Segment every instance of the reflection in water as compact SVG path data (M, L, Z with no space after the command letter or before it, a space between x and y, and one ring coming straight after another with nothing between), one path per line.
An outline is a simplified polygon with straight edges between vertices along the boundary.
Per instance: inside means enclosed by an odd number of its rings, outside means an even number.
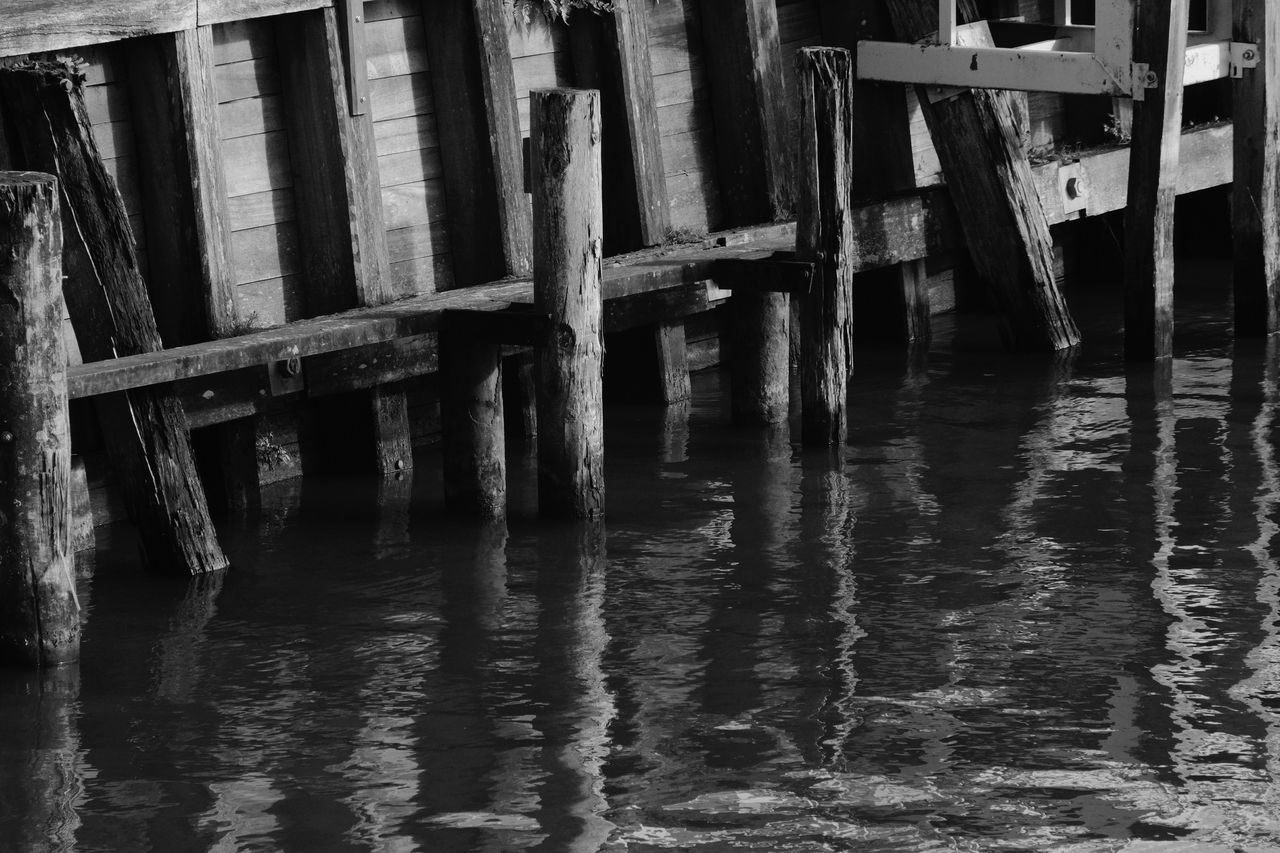
M98 555L81 665L36 676L0 671L0 850L420 851L899 850L1280 850L1280 485L1277 346L1187 345L1164 371L1120 368L1109 351L1056 361L934 352L929 363L861 362L851 398L851 442L842 460L793 448L788 427L746 431L727 424L715 375L698 376L690 406L609 412L609 529L587 526L534 523L531 467L511 465L511 521L465 525L443 515L430 454L402 481L311 482L267 500L261 514L224 530L234 570L188 584L138 576L127 537Z

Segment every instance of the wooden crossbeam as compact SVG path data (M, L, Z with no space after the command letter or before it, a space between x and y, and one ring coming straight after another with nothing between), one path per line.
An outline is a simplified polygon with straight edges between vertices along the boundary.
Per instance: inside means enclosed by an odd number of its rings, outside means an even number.
M366 363L373 376L385 368L388 381L420 374L389 352L397 343L435 334L441 312L450 308L496 310L533 300L531 281L520 279L416 297L386 305L293 322L287 325L224 340L72 366L68 372L71 399L244 369L300 356L353 353L343 381L355 381L356 365ZM635 309L618 303L625 299L692 287L685 296L652 303L659 310L701 310L706 304L705 281L715 279L714 269L728 258L765 256L794 247L794 224L780 224L741 229L709 237L704 243L654 249L614 258L604 270L605 319L615 318L607 328L622 328L622 315ZM937 186L853 209L855 244L850 262L857 272L872 270L965 247L946 187ZM1184 133L1177 193L1190 193L1232 182L1232 127L1227 124L1199 128ZM1088 177L1090 216L1124 208L1129 154L1125 148L1082 154L1078 163ZM1036 166L1033 178L1042 198L1056 198L1059 163ZM1066 221L1061 204L1049 202L1045 209L1050 223ZM314 388L318 371L308 368L308 388ZM639 314L640 322L657 321L659 313ZM434 372L433 363L423 358L420 373ZM372 387L375 378L360 387Z

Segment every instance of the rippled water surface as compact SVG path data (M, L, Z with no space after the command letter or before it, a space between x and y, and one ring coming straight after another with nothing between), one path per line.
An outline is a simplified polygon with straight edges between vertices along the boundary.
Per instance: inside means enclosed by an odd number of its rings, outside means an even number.
M196 583L149 578L135 569L126 535L118 532L82 585L89 613L81 665L36 676L0 672L0 850L154 851L567 851L1280 850L1280 571L1276 558L1280 479L1276 353L1230 346L1220 299L1184 310L1180 352L1168 375L1122 367L1109 320L1089 330L1100 343L1069 360L956 354L944 346L910 366L898 355L862 358L855 382L850 445L839 458L793 449L787 433L729 427L717 375L699 376L691 409L612 408L608 417L608 528L543 525L534 518L531 469L514 458L511 520L494 526L459 523L440 512L438 453L421 458L414 483L310 482L275 493L261 516L224 528L234 570Z

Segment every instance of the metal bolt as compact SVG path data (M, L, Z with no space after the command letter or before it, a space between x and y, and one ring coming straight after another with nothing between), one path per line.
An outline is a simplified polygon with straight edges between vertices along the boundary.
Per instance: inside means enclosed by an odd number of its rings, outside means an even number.
M1071 177L1066 182L1066 192L1069 198L1074 199L1078 199L1084 195L1084 186L1080 179L1076 177Z
M1247 62L1253 62L1256 58L1256 53L1253 49L1248 49L1243 52L1242 56L1243 60Z
M288 376L296 376L300 374L302 369L300 357L294 356L287 359L284 363L284 373Z
M1159 84L1159 78L1157 73L1153 71L1148 71L1143 78L1145 87L1150 88L1156 88Z

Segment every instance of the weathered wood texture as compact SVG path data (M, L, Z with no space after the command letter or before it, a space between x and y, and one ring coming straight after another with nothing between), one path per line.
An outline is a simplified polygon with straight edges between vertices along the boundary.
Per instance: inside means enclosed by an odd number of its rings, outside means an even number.
M605 212L605 253L611 255L661 243L667 238L670 221L647 28L647 3L624 0L612 14L576 14L570 21L570 38L576 87L600 89L604 132L603 144L604 196L610 200Z
M222 138L215 82L214 37L210 26L147 39L125 53L134 121L148 131L136 135L140 158L156 167L145 170L142 185L150 263L149 290L163 341L171 346L230 336L240 331L226 175L218 143ZM214 500L221 494L224 505L238 511L258 504L262 481L255 448L257 435L254 424L229 425L210 438L201 452L213 453L222 489L213 488Z
M855 198L878 198L915 187L915 181L905 87L860 79L854 83L854 115L875 117L874 121L857 121L854 130L854 170L853 183ZM891 38L892 29L885 12L883 0L818 0L823 44L850 49L855 55L859 40Z
M720 226L723 220L716 175L715 138L704 57L702 27L696 0L666 0L648 7L648 35L656 106L671 224L672 228L681 233L703 233Z
M692 395L687 354L685 329L683 317L657 323L654 328L654 333L661 401L667 405L688 401Z
M395 297L389 285L387 251L371 126L367 115L351 116L347 105L345 76L335 11L328 9L277 21L277 38L290 158L294 171L294 190L299 211L301 268L307 281L306 304L310 314L328 314L360 305L378 305Z
M975 265L988 284L1004 315L1002 330L1008 347L1027 350L1058 350L1076 345L1080 337L1053 276L1053 247L1048 224L1018 132L1009 93L991 90L968 90L930 103L930 93L922 88L920 98ZM887 6L894 29L900 40L915 42L937 28L936 5L924 0L888 0ZM961 2L965 18L973 19L972 2Z
M469 286L511 275L527 274L531 268L531 225L528 204L522 189L523 171L519 121L507 26L508 11L499 0L425 0L422 6L442 161L448 165L443 174L448 206L455 284Z
M139 157L154 167L142 171L142 188L149 255L149 290L161 335L167 347L231 334L237 326L225 176L217 142L221 137L213 78L213 36L210 28L202 27L146 40L125 53L134 122L147 131L136 135Z
M841 48L803 48L797 55L800 89L800 135L796 257L817 262L813 284L800 301L800 372L802 411L801 441L807 446L843 445L847 436L847 387L852 368L852 270L845 258L854 238L850 215L853 117L852 110L852 55Z
M80 608L76 597L72 545L71 461L65 351L61 331L64 309L61 288L61 232L56 178L47 174L2 171L0 175L0 507L4 508L0 532L0 661L39 666L75 661L79 656Z
M775 0L701 0L700 5L704 30L704 47L716 131L719 184L726 224L743 225L789 218L792 208L791 165L785 90Z
M555 517L602 518L604 511L602 373L603 358L601 273L603 228L601 185L601 117L598 91L557 89L534 91L531 107L533 122L532 175L534 222L535 305L552 318L552 328L539 350L538 440L539 504L541 513Z
M786 293L741 291L734 293L729 303L731 339L733 362L731 376L731 403L733 419L737 423L752 425L776 424L786 420L789 412L790 386L789 380L790 298Z
M450 329L447 317L440 339L440 381L445 503L450 510L469 515L491 518L504 516L506 508L506 474L501 372L501 346L476 339L465 333Z
M267 19L212 26L214 49L214 88L218 103L219 151L225 173L237 311L242 327L261 328L306 317L299 253L298 208L294 199L293 176L273 21Z
M197 10L197 20L200 25L208 25L240 21L268 16L275 16L333 6L334 0L196 0Z
M430 72L422 0L386 0L367 5L365 30L368 73L378 171L393 288L398 295L424 294L454 286L454 267L449 224L454 217L447 201L440 132L434 92L438 89ZM527 207L527 201L520 197L517 201Z
M72 399L154 384L190 379L280 361L295 355L324 357L323 366L307 367L309 393L330 393L373 385L383 375L388 382L435 371L434 362L420 354L431 350L440 312L450 307L494 310L533 300L531 281L525 279L409 298L377 310L358 309L335 316L299 321L277 329L254 332L235 339L82 365L68 371ZM605 269L603 285L607 311L626 296L670 289L702 289L705 309L705 281L716 279L718 265L726 258L762 259L782 250L794 250L794 225L784 224L747 228L714 236L703 242L673 245L618 258ZM847 259L856 273L965 248L945 187L931 187L920 192L852 208L855 242ZM1188 193L1231 183L1231 125L1222 123L1185 132L1177 192ZM1116 148L1082 154L1079 162L1090 186L1090 215L1123 209L1128 169L1128 150ZM1036 166L1035 179L1046 199L1057 196L1057 163ZM1066 221L1060 202L1047 207L1051 222ZM625 308L626 319L658 320Z
M64 290L82 354L91 361L158 350L162 345L138 266L122 200L102 165L89 128L78 75L60 63L37 63L0 70L0 95L7 104L23 162L59 176L63 200L64 261L69 275ZM116 465L147 564L158 570L198 573L224 568L227 564L210 521L204 491L196 471L183 415L176 399L162 390L150 389L99 400L99 420Z
M1174 256L1173 235L1181 134L1184 59L1186 47L1189 0L1171 0L1167 4L1146 0L1139 5L1135 18L1134 61L1147 63L1160 82L1158 88L1147 90L1145 100L1135 103L1125 227L1125 354L1131 361L1172 357Z
M1280 55L1280 5L1259 0L1233 0L1235 42L1257 43L1261 64L1233 82L1232 115L1235 128L1234 144L1233 237L1235 330L1238 336L1264 335L1280 331Z
M0 25L0 56L10 56L69 48L191 28L196 24L196 0L6 0Z

